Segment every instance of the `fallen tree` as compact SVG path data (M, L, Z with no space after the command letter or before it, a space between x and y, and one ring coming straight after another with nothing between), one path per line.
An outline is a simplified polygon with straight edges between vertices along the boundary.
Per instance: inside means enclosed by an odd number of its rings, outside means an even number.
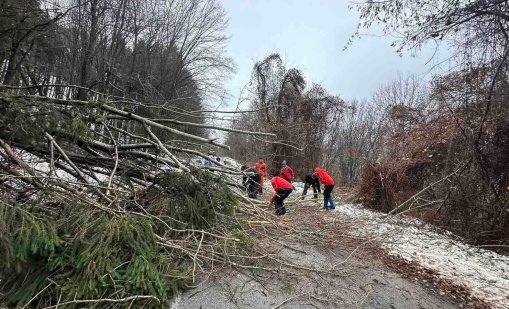
M230 186L235 184L235 179L224 175L241 175L242 172L207 157L204 146L229 148L214 139L189 134L177 127L183 124L173 119L151 119L137 115L136 110L144 103L103 96L96 96L93 101L71 100L20 94L12 95L0 92L0 253L0 301L7 306L44 308L89 306L94 307L164 307L177 290L191 286L194 282L197 270L212 262L242 264L242 259L231 256L244 248L235 212L245 210L249 200L237 194ZM198 157L213 160L216 167L194 166L192 159ZM235 133L263 136L272 134L245 131ZM156 133L156 129L167 133L161 136ZM207 126L216 130L229 130L223 128Z

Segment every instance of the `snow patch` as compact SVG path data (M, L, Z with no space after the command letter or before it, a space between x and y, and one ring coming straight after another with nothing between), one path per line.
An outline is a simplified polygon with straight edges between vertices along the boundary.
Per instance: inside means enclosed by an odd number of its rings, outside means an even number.
M303 192L304 187L304 183L302 182L293 182L292 184L294 185L295 189L292 194L297 194L301 195ZM312 189L311 187L311 192L313 192ZM309 194L309 189L308 192Z
M179 292L174 298L171 304L170 309L179 309L182 299L182 294Z
M478 297L489 303L495 308L509 308L509 257L501 255L491 251L478 248L467 244L461 239L453 234L413 218L388 216L384 214L366 209L360 205L346 204L337 206L335 212L340 215L354 221L353 232L356 236L379 240L391 255L398 256L410 262L415 262L427 269L435 271L438 275L459 285L463 285L470 289L473 295Z

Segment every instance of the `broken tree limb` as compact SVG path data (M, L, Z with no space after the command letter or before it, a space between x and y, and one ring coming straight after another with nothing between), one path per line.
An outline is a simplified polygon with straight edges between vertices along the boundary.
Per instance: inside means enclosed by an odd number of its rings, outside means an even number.
M228 128L220 127L216 126L199 124L195 123L185 122L169 119L150 119L153 121L160 123L170 123L178 125L203 128L216 130L229 132L238 133L249 135L265 136L272 137L276 137L276 134L271 133L259 132L258 132L243 130Z
M388 215L391 215L397 212L406 207L409 203L413 203L419 196L429 189L442 182L448 179L457 173L465 168L471 161L470 159L469 161L464 164L454 171L448 175L430 184L418 192L401 204L389 212Z
M38 102L43 103L52 103L65 106L85 106L91 108L95 108L109 112L113 114L120 115L124 117L138 122L144 124L164 130L181 137L187 138L214 145L225 149L229 149L229 146L216 142L217 138L209 139L191 134L169 127L133 113L126 111L104 104L93 102L71 99L60 99L30 95L25 96L2 97L2 101L9 103L16 99L22 100L25 102L30 102L36 105Z
M46 132L45 135L48 139L55 147L60 153L68 164L72 167L82 180L88 185L90 185L90 182L86 176L74 163L69 158L65 152L59 145L51 135ZM95 190L102 198L111 203L113 201L109 198L102 192L99 189L95 188Z
M186 172L187 172L191 171L186 167L176 158L174 154L169 151L155 134L153 134L151 130L149 125L147 123L143 123L146 131L148 132L151 137L158 145L161 150L168 155L175 164L182 170Z

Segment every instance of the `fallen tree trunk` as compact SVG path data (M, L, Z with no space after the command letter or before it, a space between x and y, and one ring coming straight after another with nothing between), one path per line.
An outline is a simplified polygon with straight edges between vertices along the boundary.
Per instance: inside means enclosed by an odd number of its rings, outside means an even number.
M126 306L165 307L175 292L194 283L196 270L209 261L228 263L231 252L236 252L238 239L229 235L237 223L234 209L239 203L233 189L239 185L227 175L245 175L241 171L210 158L202 151L201 144L229 149L215 139L198 136L175 129L166 124L182 125L173 119L152 120L134 113L136 104L133 100L127 106L119 102L68 100L28 95L10 96L0 92L0 270L0 303L13 307L77 307L84 304L99 308L118 308ZM194 166L193 158L212 160L214 167ZM155 127L172 135L164 139L155 132ZM268 136L272 134L242 131L235 133Z

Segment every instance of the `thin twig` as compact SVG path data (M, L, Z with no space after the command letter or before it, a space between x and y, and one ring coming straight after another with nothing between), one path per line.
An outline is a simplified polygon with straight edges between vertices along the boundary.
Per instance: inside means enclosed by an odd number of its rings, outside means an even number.
M42 309L50 309L55 308L58 306L63 306L71 304L75 304L96 303L106 302L115 303L124 302L128 301L142 299L151 299L156 300L159 304L160 302L159 298L156 297L151 295L134 295L136 296L131 296L119 299L107 299L109 298L90 300L76 300L60 303L61 304L45 307Z

